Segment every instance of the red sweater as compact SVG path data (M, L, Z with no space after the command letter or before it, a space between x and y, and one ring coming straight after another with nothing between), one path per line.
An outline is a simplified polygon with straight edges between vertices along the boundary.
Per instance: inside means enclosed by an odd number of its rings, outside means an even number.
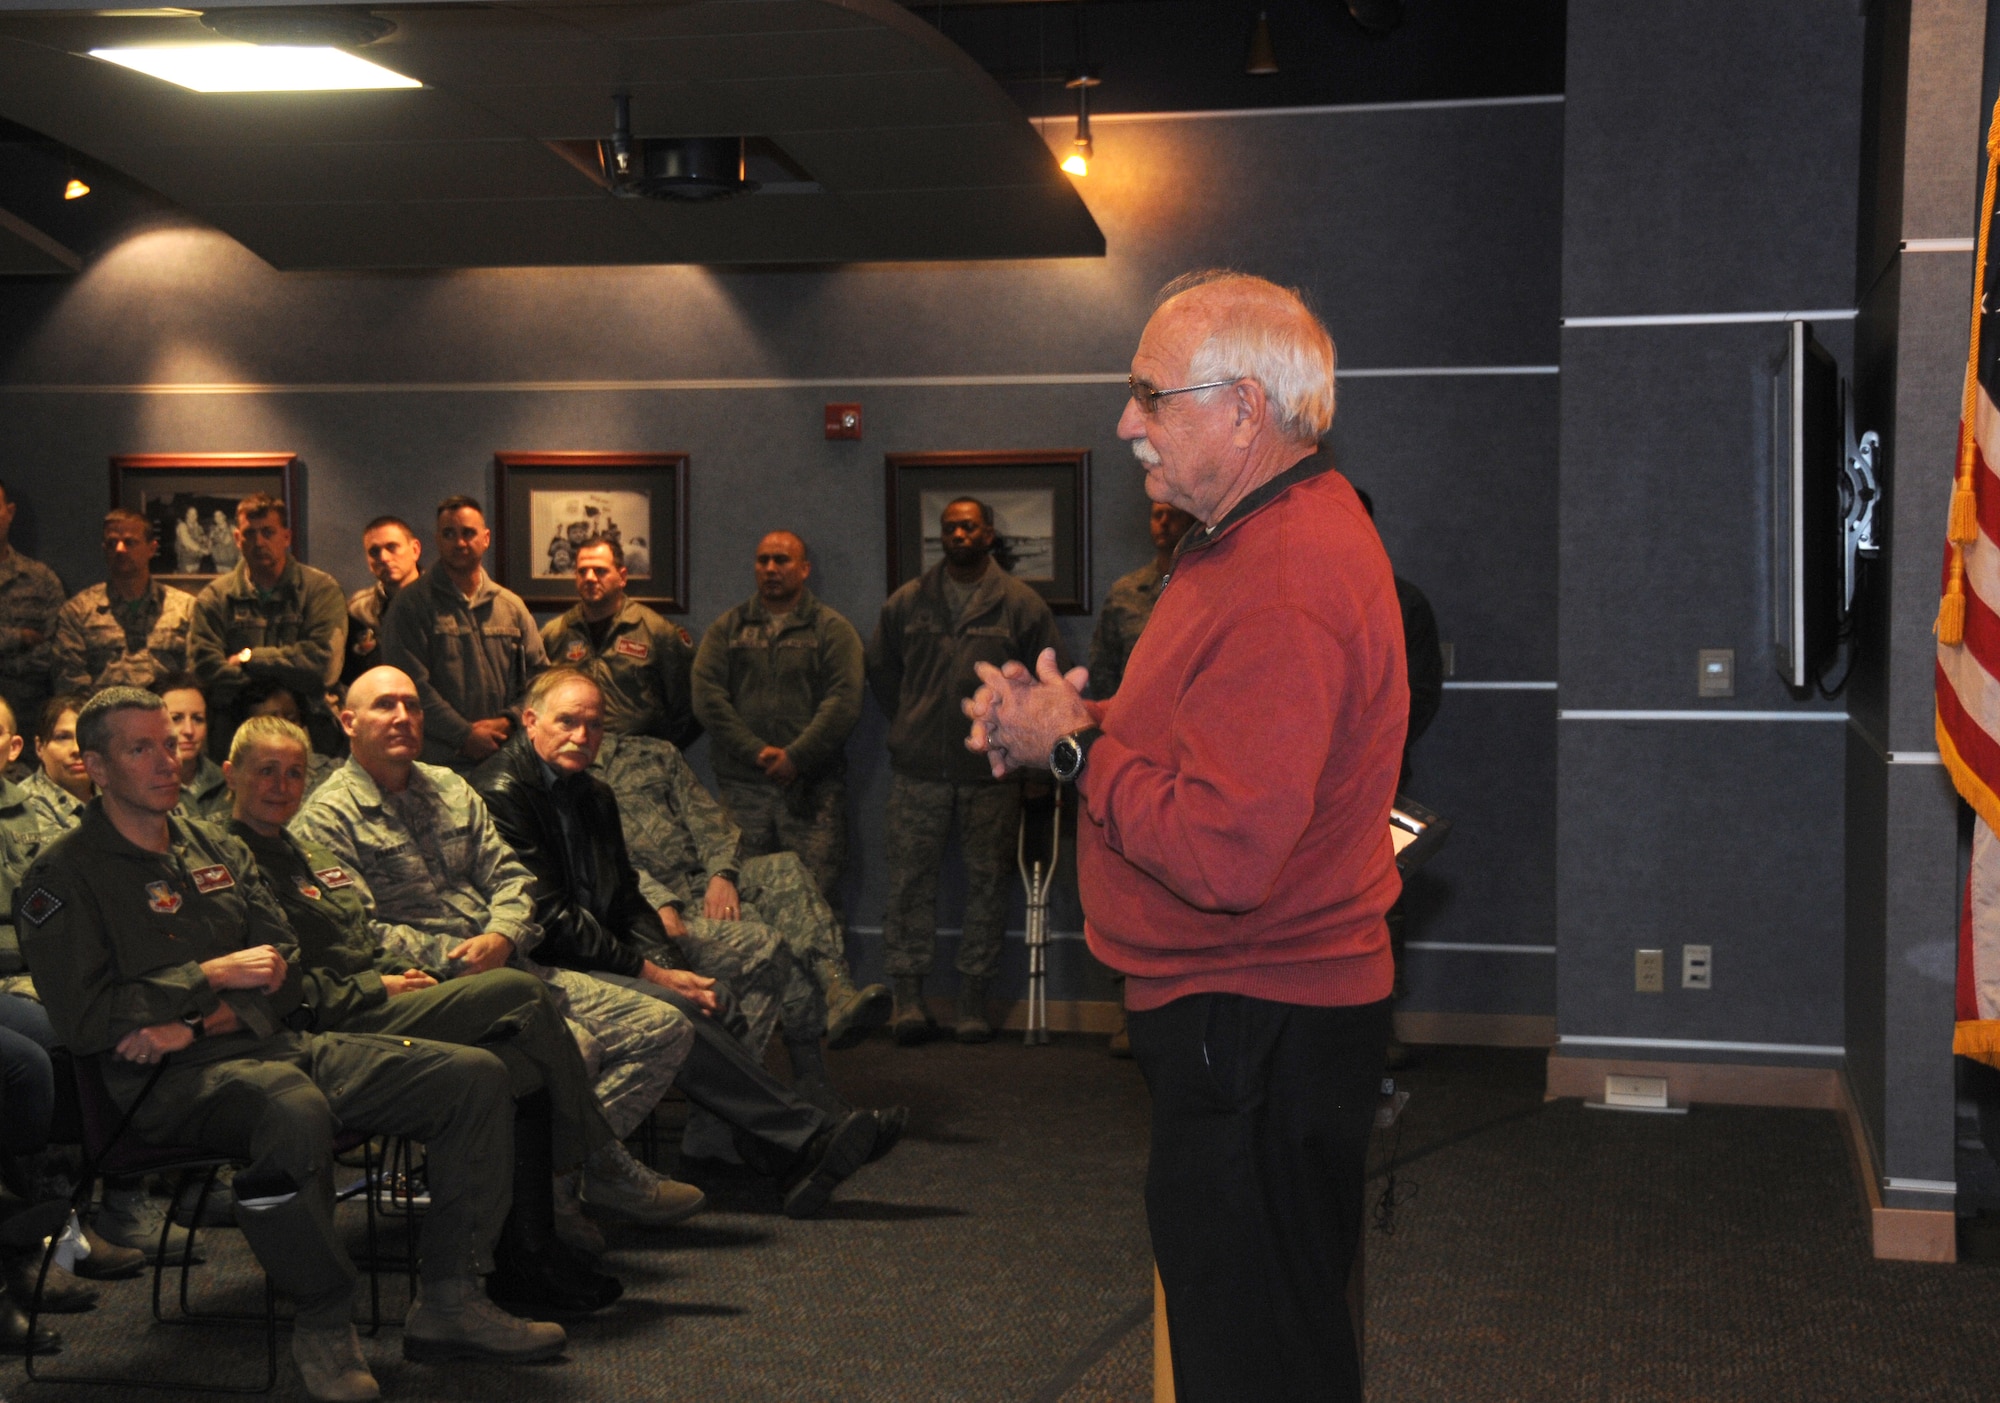
M1384 916L1400 891L1388 826L1409 709L1402 626L1389 560L1350 484L1316 455L1246 498L1210 537L1197 528L1183 547L1113 699L1100 709L1102 731L1080 776L1079 877L1089 947L1106 963L1127 973L1127 1006L1148 1010L1190 993L1226 992L1303 1005L1358 1005L1388 997L1394 976Z

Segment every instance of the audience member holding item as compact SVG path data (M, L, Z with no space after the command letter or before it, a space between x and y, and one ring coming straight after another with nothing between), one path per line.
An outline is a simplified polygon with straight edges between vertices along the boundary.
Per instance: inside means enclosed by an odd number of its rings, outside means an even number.
M1359 1349L1345 1298L1362 1220L1364 1165L1382 1065L1393 971L1384 916L1400 889L1388 829L1409 708L1401 623L1390 565L1354 492L1316 448L1333 415L1335 351L1329 336L1296 293L1238 273L1203 273L1170 284L1139 342L1119 431L1146 469L1146 492L1204 523L1183 543L1113 700L1085 702L1083 670L1064 675L1052 649L1028 669L982 664L968 741L999 773L1045 766L1078 788L1080 889L1091 951L1125 974L1131 1043L1152 1094L1152 1145L1145 1200L1165 1298L1178 1400L1361 1400Z

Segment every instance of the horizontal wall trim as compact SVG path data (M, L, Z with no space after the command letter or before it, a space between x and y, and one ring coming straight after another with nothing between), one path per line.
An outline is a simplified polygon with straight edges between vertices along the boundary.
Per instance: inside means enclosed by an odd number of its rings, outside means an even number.
M1845 712L1726 710L1630 710L1567 709L1557 711L1558 719L1578 721L1623 721L1627 720L1666 721L1782 722L1846 722L1849 718Z
M1486 691L1557 691L1559 684L1553 681L1471 681L1445 680L1442 684L1443 690Z
M1976 251L1974 237L1966 237L1905 239L1901 241L1901 251L1909 253L1970 253Z
M1460 953L1487 953L1553 956L1558 952L1555 945L1434 941L1406 941L1405 949Z
M1817 310L1605 316L1564 317L1560 323L1566 329L1627 327L1772 323L1800 320L1834 321L1853 319L1859 315L1856 309L1821 309Z
M1090 112L1092 124L1251 119L1277 117L1355 115L1417 111L1489 108L1534 105L1561 105L1566 95L1558 93L1487 98L1420 100L1399 102L1288 106L1259 108L1137 112ZM1076 120L1073 113L1030 118L1039 127L1072 127Z
M1950 1195L1956 1195L1958 1187L1955 1181L1906 1178L1886 1176L1881 1181L1884 1188L1904 1192Z
M1897 765L1942 766L1942 754L1932 751L1891 751L1856 718L1850 717L1849 726L1886 764Z
M759 391L802 389L954 388L1125 385L1128 371L1103 372L861 377L779 377L441 382L187 382L0 384L0 393L18 394L144 396L197 395L288 395L682 392ZM1493 365L1353 368L1338 371L1338 379L1559 375L1559 365Z
M1811 1045L1715 1040L1699 1040L1562 1034L1557 1041L1563 1046L1633 1048L1754 1053L1759 1054L1840 1057L1846 1055L1844 1046Z

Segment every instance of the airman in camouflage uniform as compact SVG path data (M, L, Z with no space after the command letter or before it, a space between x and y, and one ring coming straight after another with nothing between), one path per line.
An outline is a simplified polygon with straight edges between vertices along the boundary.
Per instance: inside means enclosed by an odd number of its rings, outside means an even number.
M24 830L47 841L60 836L80 823L86 804L50 779L46 771L38 768L19 788L24 802L18 820L24 828L10 828L19 837Z
M324 689L339 676L346 632L346 599L334 577L301 563L290 554L291 537L284 503L258 494L239 503L236 532L244 553L234 568L208 585L197 598L190 635L189 663L215 713L209 749L224 754L234 725L237 693L252 678L271 677L290 688L314 713L324 712Z
M1089 664L1091 697L1108 701L1120 686L1131 653L1149 619L1161 585L1171 566L1177 545L1196 521L1192 516L1164 503L1153 503L1149 515L1149 528L1156 555L1149 563L1118 578L1107 593L1091 643Z
M194 596L152 579L150 566L159 546L151 523L138 512L117 507L104 518L103 550L110 578L71 597L58 614L51 645L52 686L56 692L88 692L112 685L149 686L158 678L186 669Z
M806 587L812 568L805 543L793 532L768 533L759 544L755 566L758 593L710 625L697 655L693 679L695 711L709 735L721 801L742 833L742 852L754 856L788 849L798 854L836 914L841 911L840 883L847 847L845 743L860 718L864 677L862 641L853 626Z
M514 944L513 962L552 985L589 1061L595 1052L596 1090L607 1119L620 1140L634 1132L669 1088L693 1036L683 1015L669 1005L576 972L546 969L531 958L541 928L532 920L531 878L499 837L482 800L465 780L446 768L417 764L403 794L387 793L351 758L314 795L290 826L294 836L329 850L354 883L389 960L449 978L448 949L489 930Z
M362 545L374 583L348 596L348 633L340 680L342 688L382 662L380 626L389 604L404 585L414 583L420 576L422 545L409 524L396 516L380 516L371 521L363 530Z
M586 543L576 554L577 585L584 601L543 627L542 642L550 664L582 670L598 684L605 701L605 729L611 734L639 734L667 740L684 749L703 732L691 705L690 670L695 651L688 631L625 596L626 581L621 544L603 538Z
M678 912L689 933L679 938L701 972L735 985L723 966L741 967L747 980L760 965L776 964L784 972L780 1005L787 1038L816 1037L823 1028L835 1049L850 1046L878 1023L883 991L877 986L856 990L847 964L841 928L797 855L787 852L745 859L739 851L738 832L672 743L648 737L606 735L591 770L609 785L617 798L625 840L647 902ZM719 876L733 883L740 898L740 920L713 920L704 914L709 884ZM775 951L763 942L766 927L781 940Z
M221 769L207 754L202 753L194 778L184 783L182 789L183 796L179 811L184 816L197 819L226 819L230 812L232 800Z
M885 839L890 891L883 924L888 968L896 984L893 1035L904 1046L925 1040L931 1025L921 991L934 959L938 881L955 816L968 885L956 968L961 973L955 1034L963 1042L984 1042L993 1036L986 1009L986 987L998 968L1017 848L1021 803L1019 780L995 780L985 758L964 748L971 726L960 705L980 686L973 664L1018 661L1032 669L1042 649L1064 652L1051 611L1039 595L992 560L996 536L991 510L977 499L963 498L946 505L939 522L946 558L889 596L866 652L869 685L890 723L888 745L892 774Z
M9 545L8 538L18 506L11 490L0 483L0 692L18 717L33 717L50 694L50 639L67 593L57 575L47 566L21 555Z

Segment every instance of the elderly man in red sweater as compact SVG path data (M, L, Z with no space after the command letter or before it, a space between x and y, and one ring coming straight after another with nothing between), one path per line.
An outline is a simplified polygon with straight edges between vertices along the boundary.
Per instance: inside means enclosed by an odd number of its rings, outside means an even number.
M1335 347L1298 294L1244 274L1208 272L1170 283L1137 348L1119 430L1145 468L1147 494L1194 515L1116 696L1102 704L1082 700L1083 670L1064 676L1046 651L1037 669L982 667L968 746L986 753L995 770L1048 766L1081 797L1079 877L1091 950L1126 975L1131 1042L1154 1097L1147 1216L1166 1296L1178 1398L1186 1403L1360 1400L1359 1356L1344 1297L1362 1221L1365 1155L1387 1035L1393 971L1384 916L1400 890L1388 829L1409 705L1401 623L1390 563L1353 490L1317 447L1333 416Z

